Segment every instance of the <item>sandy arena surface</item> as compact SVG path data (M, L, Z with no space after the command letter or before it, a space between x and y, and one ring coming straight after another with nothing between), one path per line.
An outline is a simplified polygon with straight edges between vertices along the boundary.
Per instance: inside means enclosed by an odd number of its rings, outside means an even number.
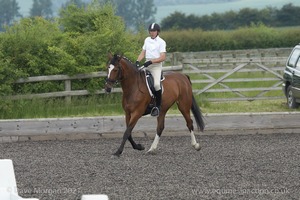
M128 142L121 157L112 156L121 142L120 138L92 140L47 141L4 143L0 143L0 159L13 159L19 194L23 197L34 197L43 200L75 200L80 199L82 194L106 194L111 199L192 199L300 199L300 150L299 146L300 134L268 134L266 135L211 135L197 136L203 149L196 151L190 146L190 137L161 137L157 154L149 155L144 151L133 150ZM148 150L153 140L146 138L136 138L135 141L142 143Z

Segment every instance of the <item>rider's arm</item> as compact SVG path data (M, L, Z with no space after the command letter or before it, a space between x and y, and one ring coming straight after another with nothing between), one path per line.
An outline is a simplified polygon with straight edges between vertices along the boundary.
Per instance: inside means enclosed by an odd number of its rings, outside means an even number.
M146 51L144 50L143 49L137 59L138 62L139 60L139 62L145 58L145 55Z
M160 57L155 59L151 59L151 62L154 63L159 63L165 61L166 57L166 52L161 52L160 55Z

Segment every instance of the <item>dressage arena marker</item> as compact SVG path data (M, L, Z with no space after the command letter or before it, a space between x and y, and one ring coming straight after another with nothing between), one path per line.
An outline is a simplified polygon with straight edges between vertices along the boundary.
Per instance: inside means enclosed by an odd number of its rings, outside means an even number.
M104 194L100 195L83 195L81 199L82 200L108 200L108 196L106 195L102 195Z
M23 198L18 195L18 194L15 175L14 171L13 164L12 160L8 159L1 159L0 162L0 199L3 200L39 200L35 198Z
M1 176L0 183L0 200L40 200L36 198L23 198L18 195L16 181L13 164L12 160L8 159L0 159L0 178ZM108 200L108 196L103 194L98 194L100 195L82 195L81 200Z

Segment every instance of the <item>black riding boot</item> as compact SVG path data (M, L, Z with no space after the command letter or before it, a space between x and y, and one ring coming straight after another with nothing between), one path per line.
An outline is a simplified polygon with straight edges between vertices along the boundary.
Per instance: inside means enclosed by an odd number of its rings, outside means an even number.
M151 111L151 116L158 116L159 114L159 113L161 106L161 101L162 91L160 90L156 91L155 90L156 103L156 107L153 107Z

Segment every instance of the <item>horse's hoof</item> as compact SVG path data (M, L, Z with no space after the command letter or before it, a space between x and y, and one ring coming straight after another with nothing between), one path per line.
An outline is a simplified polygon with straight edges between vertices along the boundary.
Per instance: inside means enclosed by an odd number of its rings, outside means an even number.
M120 157L120 156L122 152L116 151L118 152L116 152L112 155L119 157Z
M145 148L143 145L139 144L137 144L135 148L137 150L144 150Z
M194 146L194 147L198 152L201 148L201 147L199 143L196 143Z
M157 154L157 151L153 149L149 149L146 153L146 154L153 155Z

